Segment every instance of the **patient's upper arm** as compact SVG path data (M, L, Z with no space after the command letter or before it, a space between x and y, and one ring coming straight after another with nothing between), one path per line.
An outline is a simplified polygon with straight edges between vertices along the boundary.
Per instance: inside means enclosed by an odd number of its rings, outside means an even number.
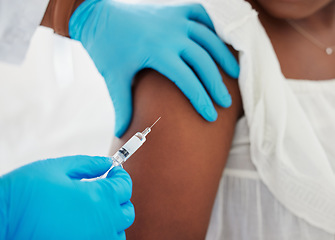
M227 109L216 107L218 114L218 120L213 123L207 122L195 111L190 103L174 84L158 73L148 69L140 75L134 89L134 116L131 126L122 140L126 141L132 135L150 125L160 116L162 117L149 134L146 142L125 165L133 181L133 195L131 199L135 206L136 217L134 225L127 231L127 240L174 239L204 239L218 186L230 147L236 122L242 112L241 101L237 81L233 80L222 74L226 84L233 98L233 106Z

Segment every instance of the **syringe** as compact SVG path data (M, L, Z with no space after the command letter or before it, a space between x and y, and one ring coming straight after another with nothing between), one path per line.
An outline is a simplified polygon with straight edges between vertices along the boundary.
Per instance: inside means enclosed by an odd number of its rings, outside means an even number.
M106 177L110 170L114 167L121 165L127 161L143 144L146 140L146 136L151 132L151 128L159 121L161 117L159 117L151 126L146 128L143 132L138 132L134 135L110 158L113 162L111 168L102 176L98 178L102 178Z

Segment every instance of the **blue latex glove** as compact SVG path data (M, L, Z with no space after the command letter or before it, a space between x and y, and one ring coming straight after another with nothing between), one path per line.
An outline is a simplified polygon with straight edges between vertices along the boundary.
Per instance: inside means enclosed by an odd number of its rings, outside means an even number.
M216 36L212 22L203 7L198 4L177 6L125 4L111 0L86 0L76 9L70 20L69 27L69 33L72 38L80 41L90 55L99 71L105 79L111 97L114 104L116 117L115 135L120 137L129 126L132 115L132 96L131 91L132 79L138 71L144 68L152 68L163 74L176 84L191 102L197 111L208 121L215 121L217 117L213 104L206 91L206 89L216 103L223 107L229 107L231 103L231 98L223 82L214 60L232 77L237 78L239 73L239 68L236 61L222 41ZM202 82L197 79L198 75Z
M72 156L60 158L38 161L20 168L1 177L0 182L0 239L58 239L115 239L120 240L125 238L124 230L134 222L134 209L129 200L132 192L132 183L128 174L120 167L112 169L107 178L89 182L79 181L83 178L91 178L99 176L106 172L111 165L107 157Z

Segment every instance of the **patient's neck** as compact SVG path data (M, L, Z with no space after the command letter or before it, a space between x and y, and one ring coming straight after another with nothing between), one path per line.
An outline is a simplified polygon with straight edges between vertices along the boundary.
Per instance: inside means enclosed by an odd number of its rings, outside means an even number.
M303 19L298 20L296 20L301 22L301 24L305 24L310 26L311 27L316 26L314 27L323 28L334 28L335 26L335 1L333 1L329 3L329 4L319 11L312 15Z
M269 37L279 60L282 72L286 78L318 80L331 79L335 79L335 51L331 55L327 55L326 51L315 44L289 24L288 19L275 17L269 13L255 0L246 0L251 4L253 8L259 12L259 18ZM289 21L293 21L311 35L315 39L323 44L326 48L335 46L335 1L332 1L331 3L307 17L298 19L294 19L294 12Z
M332 1L325 7L311 16L301 19L293 20L302 27L310 32L314 33L321 38L324 39L325 43L327 43L330 45L335 45L335 38L332 36L335 36L335 1ZM327 38L328 35L328 40Z

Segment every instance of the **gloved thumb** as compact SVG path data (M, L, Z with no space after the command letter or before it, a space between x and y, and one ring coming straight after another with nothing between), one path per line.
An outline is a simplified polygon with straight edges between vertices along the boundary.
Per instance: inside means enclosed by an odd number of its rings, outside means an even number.
M62 165L67 175L71 178L75 179L90 178L94 178L103 175L111 167L112 163L111 159L107 157L93 156L78 155L76 156L70 156L62 158Z
M120 138L125 132L128 128L131 122L133 106L132 105L132 97L131 90L132 75L127 77L123 77L115 79L111 81L106 80L106 82L113 104L115 112L115 128L114 132L116 137Z

